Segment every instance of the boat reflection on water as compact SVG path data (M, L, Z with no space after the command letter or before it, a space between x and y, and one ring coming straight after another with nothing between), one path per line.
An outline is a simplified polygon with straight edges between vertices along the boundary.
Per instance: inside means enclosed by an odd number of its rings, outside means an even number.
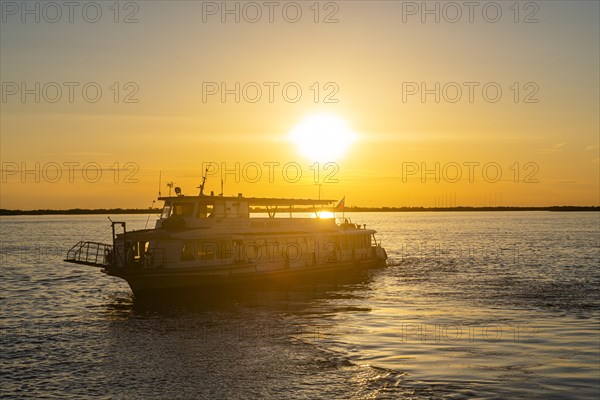
M382 372L374 369L367 372L363 367L351 363L345 355L335 349L339 327L330 317L345 311L339 309L339 301L368 295L373 277L379 270L362 270L346 274L306 277L301 281L290 282L276 288L264 284L228 286L220 289L210 288L201 292L148 298L116 297L105 305L108 315L106 356L111 369L103 371L112 387L121 388L115 395L125 392L129 395L152 393L156 398L230 398L301 397L321 398L328 392L332 397L346 398L351 394L345 382L364 378L366 391L368 382ZM337 309L326 304L338 304ZM327 389L322 387L327 382Z

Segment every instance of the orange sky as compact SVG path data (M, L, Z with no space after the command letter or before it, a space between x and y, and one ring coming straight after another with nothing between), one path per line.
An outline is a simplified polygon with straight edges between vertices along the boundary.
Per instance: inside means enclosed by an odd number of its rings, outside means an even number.
M118 12L107 3L98 3L99 11L82 5L71 13L60 1L61 12L34 1L28 14L18 2L3 3L0 31L0 73L2 89L0 128L2 173L0 207L12 209L59 208L148 207L157 194L161 170L163 195L168 193L167 182L173 181L188 194L196 193L204 164L213 162L207 188L219 194L221 174L215 168L227 168L225 194L243 193L250 196L318 197L320 183L322 197L338 199L346 194L347 205L371 206L504 205L527 206L568 205L599 205L599 2L519 2L499 2L500 14L487 1L459 11L447 2L430 2L431 12L421 9L421 2L318 2L278 2L272 11L261 2L228 2L229 13L220 2L156 2L121 2ZM290 141L289 134L302 120L316 114L335 115L357 136L340 158L321 161L318 167ZM314 127L320 140L311 139L316 149L327 145L327 127Z

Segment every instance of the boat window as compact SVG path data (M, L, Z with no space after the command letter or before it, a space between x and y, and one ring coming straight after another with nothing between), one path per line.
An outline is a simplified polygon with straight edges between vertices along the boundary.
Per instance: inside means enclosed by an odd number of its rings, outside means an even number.
M235 261L239 261L242 260L242 256L243 242L242 240L234 240L233 243L233 252L235 259Z
M324 237L323 238L323 243L317 243L321 249L331 249L336 248L335 241L333 236L326 236Z
M365 249L369 247L369 235L360 235L360 247L365 248Z
M209 216L210 217L214 216L214 217L218 218L222 218L226 217L225 206L222 201L221 202L214 205L213 210Z
M348 238L349 246L351 249L355 249L356 247L356 238L358 238L354 235L349 235Z
M313 237L311 236L307 238L307 247L309 251L314 251L315 249L315 245L316 239Z
M349 242L348 235L342 235L341 238L341 242L342 246L341 249L344 250L348 250L349 248Z
M355 237L356 243L355 248L359 249L368 247L366 245L366 239L368 239L368 236L366 235L358 235L356 236Z
M252 240L246 240L248 241L244 241L243 252L243 257L244 259L256 261L258 259L260 250L260 245L258 241Z
M169 205L165 205L162 212L161 218L168 218L170 216L171 208L170 203Z
M181 257L181 261L189 261L194 260L194 255L195 251L194 244L193 242L185 242L182 248Z
M172 207L172 211L171 216L184 217L189 217L193 215L194 207L194 203L188 202L184 202L186 203L174 203Z
M198 247L197 248L197 258L203 261L207 261L214 260L217 252L217 243L213 241L202 240L197 242Z
M138 260L142 258L144 255L146 251L148 246L148 242L141 242L135 241L137 242L133 242L133 253L132 253L134 260Z
M197 215L197 218L208 218L212 217L213 206L209 204L199 204Z
M224 260L229 259L231 258L233 254L231 246L231 242L226 240L218 240L217 243L218 257L220 260Z

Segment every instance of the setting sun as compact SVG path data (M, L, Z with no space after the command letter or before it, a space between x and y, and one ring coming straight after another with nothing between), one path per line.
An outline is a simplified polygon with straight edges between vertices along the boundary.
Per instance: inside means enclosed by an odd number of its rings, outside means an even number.
M338 160L344 156L356 138L356 134L351 130L346 121L334 115L328 114L316 114L307 117L297 124L290 133L290 139L295 145L298 152L312 161L328 162Z
M329 211L319 211L316 213L318 218L324 219L335 218L335 214L333 212Z

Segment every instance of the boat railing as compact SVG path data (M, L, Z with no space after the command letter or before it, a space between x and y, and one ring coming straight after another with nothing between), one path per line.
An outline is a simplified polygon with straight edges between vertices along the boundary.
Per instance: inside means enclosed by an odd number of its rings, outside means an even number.
M67 255L64 261L72 263L101 267L109 266L113 246L109 244L85 241L81 241L68 250Z
M362 224L353 223L350 217L336 217L335 220L337 225L343 229L366 229L366 224Z

